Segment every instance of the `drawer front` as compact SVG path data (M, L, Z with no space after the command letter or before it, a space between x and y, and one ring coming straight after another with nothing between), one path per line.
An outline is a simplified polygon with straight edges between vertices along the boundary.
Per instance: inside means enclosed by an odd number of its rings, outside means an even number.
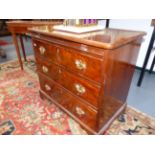
M40 57L45 59L49 59L47 60L52 61L56 63L60 63L60 56L59 58L60 49L57 47L53 45L50 45L49 43L36 40L33 40L33 45L36 57Z
M65 66L65 67L74 71L78 74L84 75L89 78L97 82L101 82L101 76L102 60L91 56L89 55L83 54L80 52L75 50L64 48L65 49L61 50L60 55L61 61L61 65Z
M96 124L97 112L92 108L88 105L85 104L81 102L76 98L67 92L59 86L58 86L50 80L45 77L41 75L39 75L40 85L42 90L56 101L60 104L66 109L79 119L84 123L90 127L91 128L95 130L96 126Z
M38 66L37 64L38 71L42 73L57 82L64 87L76 95L84 99L89 102L96 107L98 107L98 100L99 96L100 86L88 81L81 78L82 77L75 76L75 75L56 65L51 63L50 64L46 62L39 60L41 59L36 59L37 61Z
M53 64L54 63L49 63L46 61L44 61L38 58L36 58L37 70L50 78L54 79L53 80L58 82L59 81L60 81L62 69L58 66Z
M48 79L44 76L40 74L39 73L39 78L41 90L42 90L51 97L55 100L60 104L61 104L61 105L66 103L67 102L68 102L69 97L68 93L65 92L61 87L56 85L55 83Z
M70 100L68 105L68 103L63 104L63 108L64 107L69 111L75 116L87 125L94 130L96 130L97 124L96 126L97 120L97 112L89 106L79 101L73 97L72 96Z
M84 75L85 76L97 82L101 82L102 81L101 76L102 63L102 59L97 58L89 55L83 52L83 53L79 51L68 48L58 45L51 44L44 42L33 40L33 44L36 56L37 57L41 57L47 60L61 65L65 67L69 70L76 72L76 74Z
M61 76L59 80L59 83L64 87L69 90L76 95L84 99L96 107L98 107L98 102L100 87L89 82L88 81L78 77L66 71L62 71Z

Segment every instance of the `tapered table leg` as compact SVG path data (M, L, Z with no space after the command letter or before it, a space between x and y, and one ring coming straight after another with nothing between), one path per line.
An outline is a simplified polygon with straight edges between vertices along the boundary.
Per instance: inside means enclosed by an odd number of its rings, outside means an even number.
M13 38L13 41L15 46L18 59L21 69L22 71L23 69L23 65L21 57L19 48L18 43L18 41L15 33L12 34Z
M24 58L24 61L28 61L26 59L26 55L24 45L22 35L19 35L21 46Z

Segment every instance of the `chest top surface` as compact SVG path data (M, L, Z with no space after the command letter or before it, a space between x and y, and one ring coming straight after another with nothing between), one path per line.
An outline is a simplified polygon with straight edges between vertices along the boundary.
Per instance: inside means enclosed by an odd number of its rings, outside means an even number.
M34 27L29 29L29 31L33 34L38 33L36 34L44 35L49 37L53 37L61 39L69 40L70 41L84 44L105 49L113 49L133 41L139 38L141 38L146 34L145 32L137 31L126 30L116 29L107 28L99 31L90 32L86 33L78 34L53 30L52 26L42 26L40 27Z

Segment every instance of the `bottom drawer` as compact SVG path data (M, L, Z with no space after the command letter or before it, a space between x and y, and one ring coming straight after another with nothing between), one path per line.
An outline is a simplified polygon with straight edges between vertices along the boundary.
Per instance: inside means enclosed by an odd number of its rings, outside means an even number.
M67 91L65 89L58 85L54 82L43 75L39 74L40 85L42 90L58 103L60 104L66 109L79 119L81 121L91 128L91 129L95 130L96 128L96 124L97 114L96 110L95 110L91 107L85 103L83 103L77 98L73 96Z

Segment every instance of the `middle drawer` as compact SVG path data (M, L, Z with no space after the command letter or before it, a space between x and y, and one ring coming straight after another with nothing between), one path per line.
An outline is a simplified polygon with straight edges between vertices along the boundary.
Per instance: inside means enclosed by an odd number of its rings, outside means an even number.
M97 85L80 77L75 75L56 65L55 64L46 62L40 59L36 58L37 64L37 70L55 81L76 95L84 99L88 102L95 106L96 107L98 107L98 102L100 87L100 85Z

